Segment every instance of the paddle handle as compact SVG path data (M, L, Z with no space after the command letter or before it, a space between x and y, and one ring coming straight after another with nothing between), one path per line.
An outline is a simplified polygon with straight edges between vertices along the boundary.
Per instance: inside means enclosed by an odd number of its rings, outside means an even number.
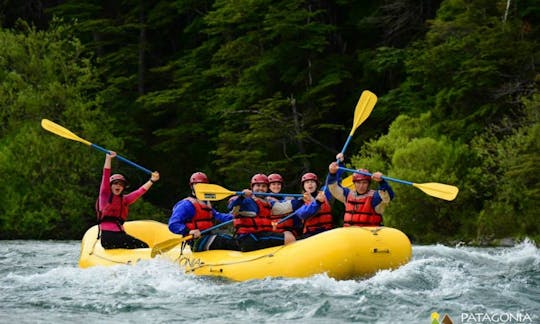
M413 182L408 181L394 178L389 177L385 176L380 177L385 180L413 186L414 185ZM368 176L372 176L372 174L371 173L353 169L343 167L339 167L341 170L355 173L362 174Z
M127 164L137 168L143 171L148 174L152 174L152 171L148 169L147 169L142 166L123 157L119 155L116 155L116 159L117 158ZM101 151L107 154L109 154L112 152L98 145L92 143L90 146L97 150Z

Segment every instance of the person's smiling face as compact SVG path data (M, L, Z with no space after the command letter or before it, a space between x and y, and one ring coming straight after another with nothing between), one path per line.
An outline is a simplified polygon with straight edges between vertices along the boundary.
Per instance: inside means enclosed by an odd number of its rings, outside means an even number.
M253 183L252 191L255 192L262 192L266 193L268 190L268 185L264 183L255 183L254 185Z
M317 182L314 180L306 180L303 184L304 190L309 193L314 193L317 189Z
M111 190L114 195L120 195L123 191L125 188L125 183L122 181L113 181L111 184Z
M272 182L271 184L270 182L269 188L272 193L280 193L282 188L282 184L279 182Z

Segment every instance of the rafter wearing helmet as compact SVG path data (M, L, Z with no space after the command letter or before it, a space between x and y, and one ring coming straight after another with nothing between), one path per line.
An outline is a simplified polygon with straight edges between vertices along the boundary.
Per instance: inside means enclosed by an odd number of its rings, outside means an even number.
M169 231L186 236L190 235L196 240L190 240L187 242L191 247L192 251L197 251L214 250L218 249L223 250L238 250L238 246L235 239L231 235L220 233L207 232L205 236L201 236L201 232L206 230L212 227L216 221L220 223L226 222L233 219L233 215L229 213L222 213L213 208L210 201L204 201L197 199L193 187L200 183L209 183L209 179L205 173L201 172L194 172L189 179L189 185L191 189L191 195L178 201L173 207L171 216L168 222Z
M330 191L335 198L345 204L345 209L343 226L382 226L383 222L382 215L386 207L394 197L394 193L391 187L382 177L382 172L374 172L371 177L358 173L354 173L353 178L354 190L344 188L338 180L338 171L339 166L336 162L332 162L329 166L329 172L327 182ZM379 184L377 190L369 189L372 179ZM368 169L358 169L363 172L369 173Z

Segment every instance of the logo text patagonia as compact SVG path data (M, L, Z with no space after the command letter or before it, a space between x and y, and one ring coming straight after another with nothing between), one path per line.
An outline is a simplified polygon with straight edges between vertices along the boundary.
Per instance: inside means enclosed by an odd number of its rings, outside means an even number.
M478 312L474 313L461 313L461 323L502 323L506 324L523 323L532 323L532 318L530 314L526 313L519 313L521 312L513 313L506 312L500 313L486 313Z

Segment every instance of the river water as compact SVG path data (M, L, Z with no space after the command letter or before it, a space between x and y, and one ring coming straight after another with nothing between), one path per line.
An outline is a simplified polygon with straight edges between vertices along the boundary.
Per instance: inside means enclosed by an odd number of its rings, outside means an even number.
M240 323L432 323L432 313L437 312L441 324L445 313L455 323L540 323L540 250L528 241L511 248L488 248L448 247L440 245L414 246L411 262L393 271L382 271L369 279L340 281L329 278L324 274L302 279L269 279L244 282L233 282L184 274L179 267L163 259L155 259L141 262L134 266L98 267L80 270L77 265L80 249L80 241L0 241L0 323Z

